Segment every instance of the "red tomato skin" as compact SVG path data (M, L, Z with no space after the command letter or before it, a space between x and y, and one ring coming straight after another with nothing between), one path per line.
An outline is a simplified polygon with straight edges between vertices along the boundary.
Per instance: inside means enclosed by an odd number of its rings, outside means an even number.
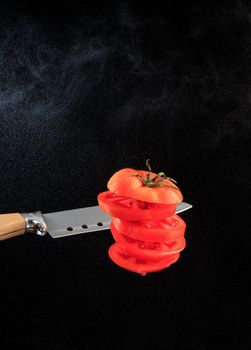
M116 204L110 201L109 200L110 191L100 192L97 198L98 199L98 203L101 209L113 217L119 218L126 221L137 221L158 220L163 219L167 217L175 214L176 209L177 205L175 204L171 204L164 206L160 208L150 208L146 209L136 208L123 208Z
M112 222L111 224L111 232L115 241L123 244L126 248L128 254L142 259L148 259L154 261L158 261L162 259L167 258L172 255L175 255L180 252L185 248L186 242L184 238L182 238L178 241L168 242L160 244L156 241L154 245L151 241L150 243L144 241L136 240L131 239L127 240L127 236L125 236L116 229ZM154 249L141 248L145 246L149 246Z
M139 239L150 242L165 242L180 239L184 236L186 227L186 223L176 214L169 217L165 217L164 219L156 221L148 220L150 221L127 221L119 219L114 217L112 221L117 230L132 238ZM166 224L170 221L171 225ZM173 220L173 225L171 224Z
M168 257L168 258L157 261L146 261L139 259L141 258L126 256L128 257L122 257L127 255L126 249L123 245L118 243L113 243L115 244L111 245L108 251L108 255L113 262L119 266L129 271L138 273L144 276L147 274L145 273L160 271L168 267L179 259L180 254L178 253L174 255Z
M150 172L142 170L137 170L130 168L125 168L118 171L112 175L107 184L108 189L112 192L118 193L118 194L136 199L143 201L155 203L176 204L182 202L183 198L181 193L176 184L169 180L164 180L162 183L176 188L164 186L159 186L153 187L145 186L140 178L132 175L137 174L141 174L144 178ZM158 174L151 172L150 174L150 178L153 178Z

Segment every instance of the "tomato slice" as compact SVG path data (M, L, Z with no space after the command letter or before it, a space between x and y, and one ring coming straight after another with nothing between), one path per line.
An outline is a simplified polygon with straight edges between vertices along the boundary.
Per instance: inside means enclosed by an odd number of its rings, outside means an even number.
M109 248L108 253L111 260L119 266L130 271L142 274L143 276L150 272L154 272L162 270L168 267L179 259L180 253L178 253L167 258L158 261L154 261L149 259L145 259L130 255L127 250L127 247L119 243L115 243Z
M163 204L146 202L135 199L128 197L122 196L115 193L108 191L104 191L106 192L101 192L98 196L98 202L101 209L113 217L119 218L123 220L132 221L160 220L170 216L174 215L176 210L176 204Z
M171 255L175 255L184 249L186 244L184 237L180 239L175 241L165 242L149 242L136 239L130 237L118 231L115 227L113 223L111 223L111 231L114 238L116 242L121 243L126 247L128 253L133 256L137 256L139 258L145 259L149 259L155 261L157 261L161 259L166 258Z
M142 222L140 221L128 221L122 220L118 218L113 218L112 222L118 231L132 238L139 239L144 241L153 242L166 242L175 240L180 239L184 236L186 227L186 223L177 215L173 215L160 220L150 220Z

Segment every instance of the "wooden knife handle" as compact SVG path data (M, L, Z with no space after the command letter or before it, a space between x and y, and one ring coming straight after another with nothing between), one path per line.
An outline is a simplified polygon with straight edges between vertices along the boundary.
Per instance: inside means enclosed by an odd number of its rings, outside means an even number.
M9 214L0 214L0 240L3 240L14 237L19 235L23 235L25 232L26 225L24 217L20 214L18 213L13 213Z

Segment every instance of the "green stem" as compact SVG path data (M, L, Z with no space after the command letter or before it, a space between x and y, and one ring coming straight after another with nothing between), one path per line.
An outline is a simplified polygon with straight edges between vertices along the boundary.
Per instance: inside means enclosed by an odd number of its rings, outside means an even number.
M132 176L138 177L141 179L144 186L151 187L163 186L168 187L175 189L179 191L180 190L176 187L168 184L163 183L164 180L169 180L175 183L177 183L176 180L172 179L171 177L167 177L164 172L159 172L156 176L151 179L150 175L151 173L150 159L147 159L146 162L146 167L148 168L149 172L147 173L145 178L140 174L133 174ZM161 178L158 180L156 179Z

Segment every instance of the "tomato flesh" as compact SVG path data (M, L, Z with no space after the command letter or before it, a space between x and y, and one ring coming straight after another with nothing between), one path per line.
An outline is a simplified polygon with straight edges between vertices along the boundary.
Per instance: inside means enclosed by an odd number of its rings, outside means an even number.
M184 237L180 239L175 241L165 242L149 242L138 239L132 238L118 231L112 221L111 226L111 231L115 241L121 243L125 246L128 253L133 256L144 259L149 259L154 261L162 259L171 255L177 254L185 248L186 243Z
M168 257L168 258L161 259L157 261L149 259L145 259L131 255L128 252L126 247L122 244L115 243L108 249L108 254L112 261L121 267L130 271L142 274L143 276L150 272L154 272L162 270L168 267L179 259L180 254L178 253Z
M177 215L172 215L174 216L167 217L161 220L150 220L142 222L143 221L125 221L118 218L113 218L112 222L118 231L123 233L130 237L150 242L157 242L155 241L163 242L172 241L184 237L186 225L184 221Z
M105 191L98 195L98 202L101 209L113 217L119 218L123 220L130 221L136 221L159 220L174 215L176 210L176 204L170 204L154 203L146 202L135 199L128 197L122 196L115 193L109 191Z

